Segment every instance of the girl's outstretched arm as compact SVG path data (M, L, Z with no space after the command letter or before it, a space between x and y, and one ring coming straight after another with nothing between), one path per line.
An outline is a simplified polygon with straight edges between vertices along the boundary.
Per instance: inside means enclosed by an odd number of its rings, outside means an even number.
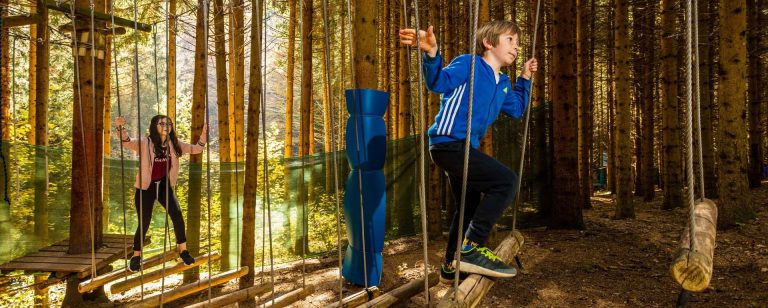
M126 122L125 118L119 115L114 122L117 128L119 140L125 148L138 152L138 144L139 140L131 138L128 134L127 130L124 126Z

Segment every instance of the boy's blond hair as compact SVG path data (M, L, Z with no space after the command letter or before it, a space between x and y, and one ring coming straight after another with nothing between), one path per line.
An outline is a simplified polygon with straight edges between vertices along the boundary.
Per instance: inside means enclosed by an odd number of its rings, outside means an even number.
M514 35L519 34L520 30L518 26L515 22L506 20L494 20L485 24L477 30L476 43L476 54L482 56L486 49L483 44L484 39L489 41L493 47L499 43L499 36L506 34Z

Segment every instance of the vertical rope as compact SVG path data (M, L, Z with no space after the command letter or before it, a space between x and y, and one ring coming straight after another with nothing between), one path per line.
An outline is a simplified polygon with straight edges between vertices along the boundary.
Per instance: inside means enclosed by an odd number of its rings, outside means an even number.
M95 28L94 15L95 6L93 0L90 0L90 31L89 35L91 39L91 76L93 89L92 92L92 104L95 109L96 103L96 79L97 77L95 72L96 58ZM91 269L91 277L95 278L97 273L96 266L95 255L96 245L95 241L96 237L95 232L96 232L95 219L95 208L92 201L92 189L90 176L86 176L88 177L89 210L91 239L91 260L92 264ZM92 123L96 124L96 112L92 112ZM81 123L82 121L82 102L80 102ZM90 173L86 166L86 174ZM86 158L87 160L87 152L84 151ZM83 125L83 135L85 128ZM73 28L73 33L77 33L76 32ZM85 137L84 140L84 147L85 145Z
M686 47L685 67L686 71L686 91L685 96L687 103L686 113L685 118L687 122L685 133L685 137L687 141L687 161L688 165L687 172L687 180L688 190L687 194L689 206L689 215L690 251L696 252L694 237L695 235L694 226L695 212L694 189L693 157L692 132L692 67L692 54L691 50L692 40L692 9L691 0L686 0L685 4L686 8L686 13L685 17L686 23L685 27L686 35L685 39Z
M466 138L464 143L464 154L463 169L461 193L458 224L459 232L457 232L456 249L455 253L456 267L454 282L454 303L458 306L458 294L461 253L460 255L463 234L461 233L464 220L464 212L466 204L466 196L468 172L468 163L471 144L472 112L473 108L476 56L476 43L479 9L479 0L475 0L470 12L474 14L473 18L472 37L470 44L471 56L469 86L467 124Z
M118 67L116 42L113 41L113 43L110 47L112 48L113 64L115 75L114 82L115 80L116 99L118 110L118 116L122 117L122 112L120 96L120 89ZM128 256L127 243L127 226L125 193L121 190L120 197L121 195L121 200L123 219L123 256ZM122 134L123 130L122 129L118 131L118 142L120 147L121 181L121 188L125 188L125 178L124 155L123 138ZM114 0L109 2L110 4L110 15L112 22L111 30L113 39L116 35L114 24ZM128 268L128 259L123 258L124 268Z
M698 45L699 45L698 22L698 0L693 0L693 32L695 56L695 62L694 66L695 70L693 89L695 97L695 101L694 116L697 122L697 133L696 138L698 141L698 146L697 150L699 165L699 170L700 198L702 202L705 197L704 170L702 133L701 114L700 87L699 64L700 58Z
M134 80L136 87L134 90L137 106L137 114L138 120L137 122L139 138L138 142L139 156L139 197L139 208L138 212L139 220L139 246L143 255L144 234L143 227L143 177L141 163L143 154L142 153L141 120L141 99L139 94L140 88L138 73L139 69L138 60L138 17L137 0L133 0L134 37L134 64L135 76ZM141 299L144 300L144 285L143 274L144 270L143 266L140 266L140 278L141 282L140 289Z
M167 252L167 239L169 235L169 227L168 218L170 189L169 178L165 182L165 206L163 241L163 250L162 255L164 259ZM155 87L158 113L160 113L160 95L158 78L157 57L157 42L156 27L153 32L154 61L155 67ZM161 285L160 302L161 308L164 306L164 296L166 262L163 262L161 271L162 275ZM168 1L165 1L165 16L166 44L172 44L167 40L168 30L168 5L169 7ZM169 112L170 107L168 103L166 103L166 122L175 123L167 115ZM168 156L169 162L173 163L170 155L176 152L170 149L172 143L169 147ZM166 85L168 84L167 63L166 61ZM172 125L169 133L174 131L175 127ZM166 172L166 176L168 176L168 172Z
M207 194L207 233L208 231L207 248L209 254L211 251L211 205L210 156L211 156L209 143L206 139L206 154L207 159L206 168L207 186L206 184ZM208 48L209 38L208 34L209 30L209 0L202 0L203 8L204 46L204 62L206 75L207 75L208 59ZM206 85L204 92L204 98L205 114L204 116L205 130L200 134L205 133L207 139L208 131L209 116L208 107L209 102L208 97L208 88ZM208 271L207 301L210 304L212 297L212 279L210 279L213 271L210 257L207 261Z
M531 75L530 82L530 88L526 106L524 130L522 146L519 165L519 174L517 183L515 185L515 200L513 203L513 224L512 228L513 232L516 230L517 216L520 199L520 194L521 184L523 179L525 156L527 144L529 128L531 107L530 105L532 98L534 75ZM540 13L541 0L538 0L537 3L535 20L534 31L532 41L532 45L531 58L535 58L536 54L536 47Z
M413 0L416 35L417 57L418 67L417 71L418 79L418 84L417 88L418 94L419 114L418 118L417 132L419 132L419 161L418 170L420 175L419 184L420 216L422 229L422 233L424 272L424 297L428 306L430 301L429 292L429 283L428 278L429 272L428 247L428 235L426 201L425 180L426 178L425 165L426 156L425 151L426 145L424 127L424 120L426 115L422 90L424 86L423 79L422 62L422 58L419 51L420 45L420 37L419 33L420 29L419 0ZM411 50L410 46L406 46L408 57L406 57L408 63L409 79L412 77L410 73L411 69L410 58ZM405 28L408 28L407 9L405 5L405 1L403 1L404 18Z
M343 281L341 267L342 269L341 228L340 202L339 193L338 170L337 146L336 141L338 137L338 131L335 124L334 117L335 112L332 99L333 95L329 95L330 102L328 104L329 108L326 112L330 112L330 125L333 136L330 141L333 161L333 167L334 199L336 207L337 247L339 274L339 306L343 299ZM328 0L322 0L323 35L324 39L324 47L326 71L325 70L326 78L330 83L331 77L331 65L330 38L328 6Z
M259 9L259 15L261 19L259 31L263 35L262 40L262 53L263 58L259 68L262 70L261 87L261 115L262 136L264 144L263 159L265 176L264 185L264 194L266 201L269 243L270 273L270 277L273 288L273 295L271 299L272 304L274 304L274 258L272 241L271 218L271 201L269 187L269 171L267 147L266 122L266 63L267 31L264 31L266 22L265 13L261 8L261 3Z

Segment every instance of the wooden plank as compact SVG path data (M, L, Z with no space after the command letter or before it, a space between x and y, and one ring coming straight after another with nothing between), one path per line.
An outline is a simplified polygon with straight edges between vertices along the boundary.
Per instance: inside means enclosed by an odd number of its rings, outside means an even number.
M90 265L91 261L90 255L88 258L68 258L46 257L42 257L26 256L14 260L11 262L18 263L48 263L71 264L81 264ZM96 258L97 262L105 260L104 258Z
M134 26L134 21L114 16L114 24L130 28L134 28L144 32L150 32L152 28L150 25L138 22ZM65 13L66 14L71 14L72 10L71 3L67 3L63 2L59 3L53 0L46 0L46 6L50 9ZM111 23L112 21L112 16L103 12L94 11L93 15L95 19ZM75 15L82 17L89 18L91 17L91 10L86 8L75 7Z
M78 286L78 292L83 293L93 290L110 282L133 274L126 268L121 268L121 269L81 282ZM175 250L170 250L165 255L159 254L142 261L144 268L150 268L174 259L178 256L178 252Z
M124 239L126 245L132 245L133 241L133 236L126 236L104 235L102 242L104 244L121 244L122 246ZM69 239L65 239L63 240L58 242L50 246L59 245L69 245ZM149 239L148 237L146 240L145 238L145 242L146 244Z
M356 307L376 298L381 295L381 290L377 286L373 286L366 289L364 289L351 295L346 297L340 302L335 302L327 306L327 308L337 308Z
M403 305L409 299L420 292L424 292L424 278L420 278L409 282L368 302L357 306L358 308L365 307L388 307L400 304ZM436 285L438 281L438 275L435 273L430 273L427 278L429 287Z
M70 258L91 258L91 253L79 254L67 254L66 252L54 251L38 251L26 256L31 257L48 257L65 258L69 259ZM113 255L109 253L96 253L96 256L99 260ZM129 249L128 253L132 253L132 250Z
M113 254L122 253L124 249L120 248L108 247L103 247L105 248L101 248L97 249L96 253L106 253L111 255ZM50 246L48 247L42 248L38 251L60 252L65 252L69 250L69 246ZM90 253L86 253L88 256L90 259Z
M54 271L59 272L80 272L91 267L88 265L67 264L53 263L19 263L11 262L0 266L0 270L9 270L7 271L20 270L42 272L50 272Z
M7 28L23 26L31 25L40 23L41 19L39 15L35 14L26 16L22 15L16 16L9 16L3 18L3 28Z
M268 308L279 308L286 307L296 302L305 298L310 294L314 293L315 289L314 285L307 285L303 288L300 288L290 292L272 300L266 301L263 307Z
M267 283L260 285L237 291L214 298L209 302L207 299L203 302L186 307L189 308L213 308L222 307L249 299L254 299L257 303L260 299L256 296L259 296L272 288L272 284L268 282Z
M677 256L670 269L671 274L677 283L686 290L693 292L699 292L705 290L708 286L711 280L713 267L713 259L715 246L717 217L718 213L716 204L712 200L704 199L703 201L696 204L694 208L694 220L693 224L694 235L695 251L690 251L690 225L686 226L681 237L680 246L677 252Z
M110 291L114 294L120 293L142 284L161 279L162 277L185 271L185 270L200 266L209 261L214 261L219 259L220 255L218 251L214 251L196 258L194 264L187 265L182 262L180 262L173 266L164 269L159 269L149 273L145 272L143 276L139 276L112 284Z
M161 298L160 294L145 298L144 300L128 304L126 307L131 308L156 307L161 305L178 299L207 289L210 281L210 286L216 286L241 277L248 273L249 267L244 265L243 267L218 274L212 277L188 284L180 286L168 292L163 293Z

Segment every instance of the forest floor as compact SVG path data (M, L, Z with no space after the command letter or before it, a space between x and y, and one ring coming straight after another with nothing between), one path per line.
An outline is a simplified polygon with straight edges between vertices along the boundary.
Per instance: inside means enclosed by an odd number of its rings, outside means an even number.
M592 198L593 209L583 211L586 230L548 230L542 227L521 230L526 239L520 255L525 268L514 278L497 281L479 306L486 307L669 307L674 305L680 290L669 274L669 266L678 246L679 238L687 218L687 207L669 211L661 209L661 192L657 190L657 199L647 204L636 198L636 219L612 220L614 210L611 195L598 195ZM768 183L764 183L762 188L750 191L758 214L755 220L732 229L718 231L714 262L714 274L709 288L703 292L694 294L689 303L689 307L768 307L768 205ZM388 242L385 247L383 277L379 287L385 292L423 275L422 247L420 235ZM334 263L327 268L313 269L305 276L306 284L316 285L316 292L291 307L323 307L338 299L338 271ZM276 276L276 293L280 295L302 286L301 266ZM433 271L440 262L445 241L429 241L429 261ZM439 284L429 290L435 296L440 297L450 290L448 285ZM424 305L423 295L417 295L401 306L419 307ZM167 306L183 305L205 300L203 294ZM217 287L212 296L233 290L236 286L231 284L221 289ZM344 297L362 288L344 284ZM489 246L493 246L501 240L500 236L491 240ZM136 300L127 296L121 300Z

